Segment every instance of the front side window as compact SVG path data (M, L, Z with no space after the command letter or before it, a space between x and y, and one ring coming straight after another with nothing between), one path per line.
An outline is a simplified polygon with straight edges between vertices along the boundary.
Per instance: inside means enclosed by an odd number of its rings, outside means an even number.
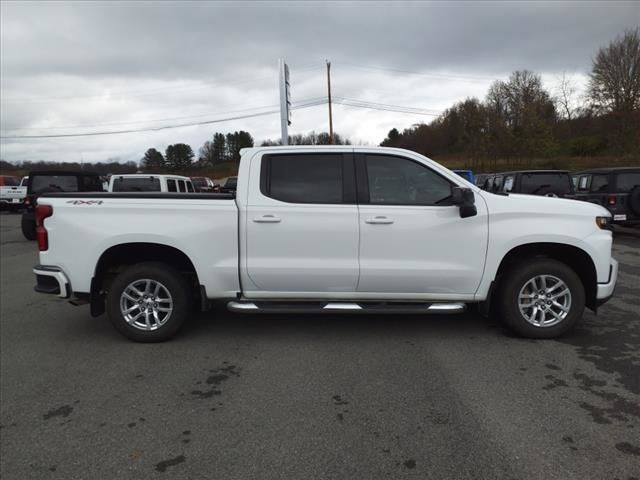
M332 204L343 203L343 154L281 154L267 155L263 156L261 187L262 193L267 196L284 202L297 203Z
M631 191L635 187L640 185L640 173L630 172L632 173L619 173L616 177L616 193L626 193Z
M170 192L177 192L177 188L176 181L172 179L168 179L167 182L167 191Z
M179 180L177 181L178 185L179 192L186 192L186 188L185 183L183 180Z
M416 162L400 157L381 155L366 155L365 160L369 192L369 202L373 204L394 205L433 205L444 204L451 198L452 186L450 182L427 167Z
M186 181L186 185L188 193L189 192L194 192L194 187L191 181Z

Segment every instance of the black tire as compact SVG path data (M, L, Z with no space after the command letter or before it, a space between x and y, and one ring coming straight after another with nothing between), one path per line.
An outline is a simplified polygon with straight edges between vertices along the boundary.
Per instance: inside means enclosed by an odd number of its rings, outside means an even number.
M518 263L510 268L502 279L495 299L504 323L512 330L523 337L538 339L547 339L556 337L564 334L574 327L582 317L585 305L585 293L583 283L573 269L565 264L555 260L542 257L536 257L527 261ZM519 304L519 295L522 288L533 278L540 275L549 275L557 278L564 282L569 290L571 300L571 304L566 315L560 322L550 326L537 326L529 322L520 311Z
M159 262L146 262L133 265L116 276L108 291L106 303L108 317L116 329L128 339L138 342L159 342L167 340L175 336L191 312L192 305L190 291L188 284L178 271L166 264ZM120 304L121 297L125 289L133 282L143 279L150 279L160 283L169 293L172 299L173 309L165 323L154 330L142 330L128 323L121 311Z
M21 220L21 227L23 235L27 240L32 241L36 241L36 229L35 218L33 214L23 213Z

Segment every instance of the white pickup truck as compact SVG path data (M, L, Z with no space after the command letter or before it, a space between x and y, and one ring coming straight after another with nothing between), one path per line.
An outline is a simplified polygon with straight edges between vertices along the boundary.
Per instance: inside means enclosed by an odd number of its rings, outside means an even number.
M70 299L74 304L89 303L94 317L106 311L115 328L135 341L161 341L175 335L195 305L205 310L214 300L226 301L229 309L240 312L407 313L451 313L464 311L466 304L479 304L480 312L496 312L516 333L533 338L550 338L567 332L581 318L585 306L595 310L613 294L619 265L611 256L610 214L600 206L571 200L523 195L498 195L483 191L432 160L403 149L325 146L250 148L242 151L236 195L185 193L47 193L38 198L37 217L40 264L33 269L37 279L36 290Z
M0 208L6 207L11 210L15 211L22 207L23 202L26 195L27 187L22 185L19 177L0 175Z

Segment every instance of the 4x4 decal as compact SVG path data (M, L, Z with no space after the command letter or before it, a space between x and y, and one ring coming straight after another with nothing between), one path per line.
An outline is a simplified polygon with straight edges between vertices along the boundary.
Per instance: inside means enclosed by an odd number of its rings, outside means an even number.
M70 200L66 202L67 204L80 205L100 205L104 202L101 200Z

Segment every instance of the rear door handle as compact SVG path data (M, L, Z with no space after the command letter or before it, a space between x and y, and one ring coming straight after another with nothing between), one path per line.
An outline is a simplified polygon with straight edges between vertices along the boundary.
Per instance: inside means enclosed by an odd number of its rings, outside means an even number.
M255 217L252 222L259 223L278 223L282 222L280 218L273 215L264 215L260 217Z
M372 217L365 220L365 223L370 224L392 224L394 223L393 219L390 218L385 216L374 216L376 217Z

